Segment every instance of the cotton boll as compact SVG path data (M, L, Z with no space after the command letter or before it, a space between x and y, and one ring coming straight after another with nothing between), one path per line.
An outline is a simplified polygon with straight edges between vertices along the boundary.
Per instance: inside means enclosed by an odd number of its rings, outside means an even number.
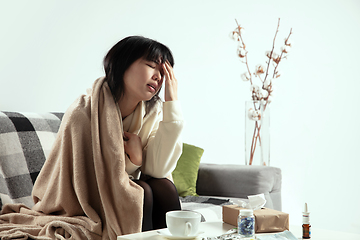
M272 57L274 59L278 59L279 58L279 54L278 54L275 52L273 52Z
M260 87L258 85L254 84L250 86L250 90L251 92L255 92L255 93L259 91L260 89Z
M238 48L237 53L237 54L240 58L244 58L245 57L247 52L242 48Z
M248 117L250 120L254 120L253 119L255 115L255 112L251 107L248 111Z
M263 87L264 85L264 88L268 89L272 82L272 79L267 78L264 82Z
M251 107L248 111L248 118L251 120L259 120L259 119L261 115L259 111L255 110L254 111Z
M265 54L268 58L273 58L269 55L271 55L271 51L266 51Z
M239 33L235 30L233 31L229 34L229 37L233 40L238 41L239 37Z
M277 59L279 56L274 50L271 54L271 51L266 51L265 54L268 58L275 59Z
M245 73L241 74L241 77L243 81L249 81L250 80L250 76L248 72L243 72Z
M284 53L289 53L290 51L290 47L286 45L285 45L281 47L281 51Z
M278 56L278 54L274 52L273 54L273 58L272 59L275 63L279 64L279 63L281 59L279 54Z
M258 99L262 101L267 98L269 94L267 90L263 89L259 89L261 90L257 93Z
M261 64L257 64L259 65L256 65L255 70L255 74L258 75L265 73L266 68L265 67L265 66Z
M269 93L267 90L262 89L261 93L263 98L266 99L268 97Z

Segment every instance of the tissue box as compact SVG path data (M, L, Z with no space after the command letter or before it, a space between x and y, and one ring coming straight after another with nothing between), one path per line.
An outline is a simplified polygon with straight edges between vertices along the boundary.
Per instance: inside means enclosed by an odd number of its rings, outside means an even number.
M277 232L289 230L289 214L279 211L267 208L262 208L258 210L254 210L255 224L255 233ZM236 226L237 226L237 221L239 213L242 208L236 205L224 205L223 208L223 222Z

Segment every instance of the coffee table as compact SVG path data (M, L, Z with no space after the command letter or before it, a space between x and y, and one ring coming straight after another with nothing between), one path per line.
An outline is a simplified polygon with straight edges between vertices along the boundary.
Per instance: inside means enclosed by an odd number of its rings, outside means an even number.
M328 230L316 228L312 228L312 235L311 240L336 240L340 239L355 240L360 240L360 234L358 234ZM234 228L234 226L218 221L220 222L204 222L200 224L200 231L206 232L204 234L196 238L196 240L201 240L204 236L208 237L212 237L224 234L228 231ZM133 239L142 240L165 240L168 239L158 234L156 230L152 231L139 233L120 236L117 237L117 240L129 240ZM290 225L290 230L293 234L295 236L300 240L302 239L302 230L301 226ZM260 235L259 233L255 235Z
M219 222L202 222L199 227L199 231L204 233L204 234L196 238L201 240L203 236L208 236L208 237L221 235L234 228L232 225L218 221ZM150 231L139 233L120 236L117 237L117 240L129 240L133 239L142 240L164 240L168 239L158 234L156 230L152 231Z

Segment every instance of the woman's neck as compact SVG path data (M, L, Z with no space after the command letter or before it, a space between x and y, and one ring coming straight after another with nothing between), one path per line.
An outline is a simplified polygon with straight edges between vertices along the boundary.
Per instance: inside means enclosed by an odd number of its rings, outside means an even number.
M123 119L124 119L132 113L136 108L139 102L135 101L132 101L128 98L124 98L123 96L118 102L118 103L120 110L122 118Z

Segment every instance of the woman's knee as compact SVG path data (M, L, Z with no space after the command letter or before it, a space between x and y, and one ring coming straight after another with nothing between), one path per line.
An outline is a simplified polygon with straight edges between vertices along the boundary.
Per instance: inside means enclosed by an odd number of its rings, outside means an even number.
M146 182L141 180L133 180L134 182L143 188L144 192L144 198L150 198L148 197L152 198L152 189L150 185Z
M177 190L175 186L172 181L166 178L156 179L158 178L152 178L147 181L147 182L149 186L150 186L153 191L155 190L155 191L159 190L169 192L173 192L177 194Z

